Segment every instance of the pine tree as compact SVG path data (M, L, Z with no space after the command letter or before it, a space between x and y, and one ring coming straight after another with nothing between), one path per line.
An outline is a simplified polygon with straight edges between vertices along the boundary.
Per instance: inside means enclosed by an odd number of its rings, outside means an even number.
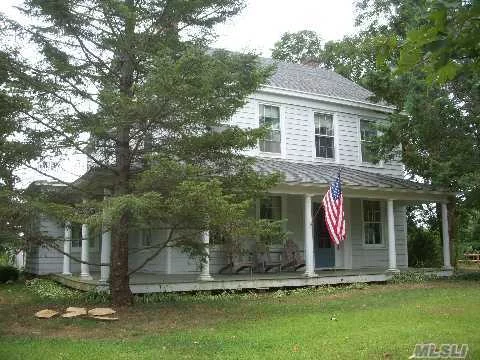
M247 96L264 83L271 70L260 66L256 56L235 54L207 48L215 25L238 13L243 7L242 0L167 0L163 1L117 0L28 0L24 11L36 21L28 27L9 21L10 26L20 35L36 44L40 54L30 66L29 72L36 95L32 109L28 112L31 122L53 134L45 144L45 154L58 154L69 150L84 153L92 166L87 175L74 185L75 196L87 198L88 202L71 207L59 203L44 210L69 220L87 222L95 229L102 223L112 230L111 282L110 286L114 305L131 305L132 297L129 287L128 251L129 233L154 228L168 231L167 240L149 247L153 254L146 261L152 260L165 246L176 246L194 255L205 255L198 234L213 228L238 240L247 235L266 230L277 231L278 227L252 220L248 215L254 198L260 196L278 180L278 176L263 176L254 172L252 160L241 154L243 150L255 146L265 129L247 130L225 125L238 108L245 104ZM110 198L102 200L104 187L113 190Z

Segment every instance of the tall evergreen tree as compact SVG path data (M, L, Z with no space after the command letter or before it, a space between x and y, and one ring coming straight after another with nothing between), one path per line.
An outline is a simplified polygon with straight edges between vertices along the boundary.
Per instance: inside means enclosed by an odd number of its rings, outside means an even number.
M275 183L278 177L257 175L252 168L252 160L242 155L243 150L256 145L258 138L264 135L264 129L247 130L225 125L238 108L244 105L247 96L265 82L271 70L260 67L255 56L213 51L207 48L215 25L238 13L243 7L243 0L167 0L163 1L125 0L27 0L24 12L35 20L33 25L26 27L9 20L10 26L20 35L36 44L41 53L29 70L37 96L28 114L32 123L51 132L52 136L45 144L47 153L58 154L68 149L83 153L88 157L92 169L73 189L89 201L74 207L50 206L46 211L69 220L87 222L94 228L99 228L102 221L112 230L111 291L115 305L128 305L133 300L129 287L128 250L129 233L152 228L168 229L168 236L162 243L149 245L152 255L145 262L151 261L165 246L176 246L196 255L203 255L203 245L197 240L200 232L213 228L229 233L230 237L238 239L247 234L278 229L271 224L253 221L247 216L253 200ZM102 201L104 188L113 189L112 197Z

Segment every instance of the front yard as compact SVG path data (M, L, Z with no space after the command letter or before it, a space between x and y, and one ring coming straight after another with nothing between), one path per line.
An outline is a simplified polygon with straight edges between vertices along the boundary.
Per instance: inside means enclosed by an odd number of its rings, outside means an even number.
M362 285L338 288L330 287L261 293L206 295L170 295L142 299L134 307L118 310L119 321L106 323L88 319L61 319L40 320L32 317L36 311L46 307L62 310L70 304L93 306L85 296L80 301L74 297L54 299L41 296L21 284L0 286L0 359L289 359L409 359L417 343L456 343L469 345L468 359L480 359L480 281L435 280L416 284Z

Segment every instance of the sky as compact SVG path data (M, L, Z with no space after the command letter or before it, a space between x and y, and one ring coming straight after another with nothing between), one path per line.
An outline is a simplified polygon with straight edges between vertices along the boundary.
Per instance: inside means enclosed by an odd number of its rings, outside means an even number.
M260 55L267 57L271 55L271 50L283 33L304 30L312 30L318 33L324 41L339 40L345 35L354 32L354 9L353 0L247 0L247 5L243 12L225 23L216 27L217 38L212 47L236 51L254 51ZM83 174L86 170L86 159L82 156L69 156L54 169L42 169L48 173L54 174L65 181L72 181ZM18 18L17 12L12 6L21 4L22 0L0 0L0 12L10 17ZM28 170L20 173L23 178L22 184L25 186L33 180L47 179L46 177Z

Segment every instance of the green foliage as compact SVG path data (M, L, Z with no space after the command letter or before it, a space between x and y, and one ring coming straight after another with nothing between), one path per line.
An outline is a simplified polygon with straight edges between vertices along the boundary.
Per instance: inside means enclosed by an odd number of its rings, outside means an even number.
M322 64L322 41L320 36L312 31L304 30L299 32L291 33L287 32L283 34L280 40L274 44L274 48L272 50L272 58L278 60L296 63L311 64Z
M438 277L434 274L429 273L420 271L406 271L398 274L393 275L389 282L396 284L414 283L417 284L425 283L425 282L438 279Z
M57 283L51 280L39 278L33 278L35 279L25 281L25 285L29 291L43 301L49 301L57 303L79 304L102 304L109 303L111 300L110 294L103 292L92 291L84 292L68 288Z
M14 282L18 280L19 276L19 271L15 267L6 265L0 265L0 283L4 283L10 281Z

